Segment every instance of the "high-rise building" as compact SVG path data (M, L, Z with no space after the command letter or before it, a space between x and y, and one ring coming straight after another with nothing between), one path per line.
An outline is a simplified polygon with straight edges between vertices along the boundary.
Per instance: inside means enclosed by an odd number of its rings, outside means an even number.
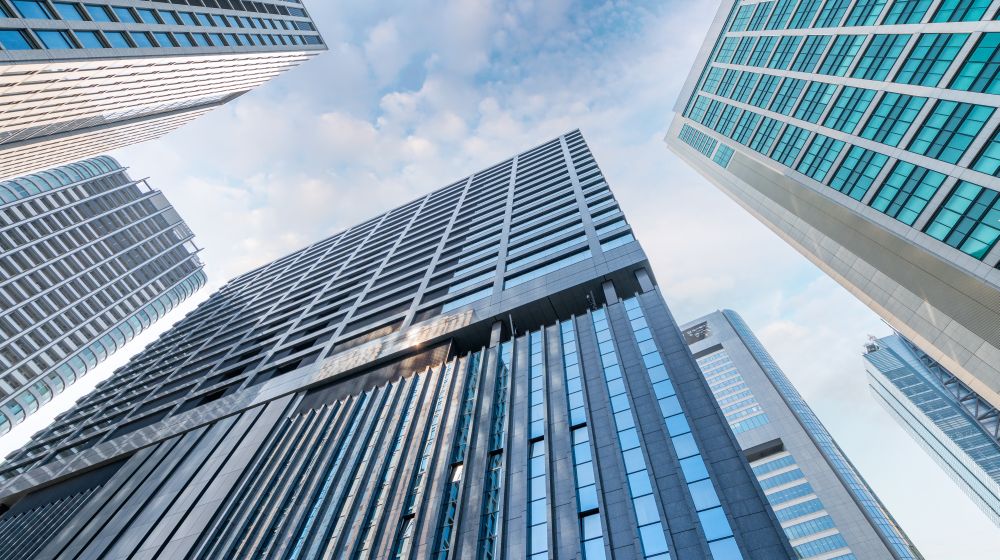
M892 558L920 558L919 553L761 343L736 312L725 310L712 313L682 326L683 335L768 499L798 558L877 560Z
M897 334L869 342L864 358L870 387L877 400L945 471L995 524L1000 525L1000 412L925 353L903 337Z
M0 435L4 434L206 283L192 233L161 192L149 188L144 180L132 180L114 158L101 156L0 183Z
M531 558L768 559L792 557L792 551L683 341L657 287L645 258L581 134L576 130L245 274L227 284L6 463L0 493L0 548L26 557L299 558Z
M5 17L0 42L0 178L12 177L104 153L113 149L160 136L258 86L326 48L302 4L297 0L204 0L196 1L146 0L91 0L87 2L36 0L6 0L0 3L0 17Z
M836 0L724 0L675 108L676 115L665 140L673 151L953 373L996 407L1000 407L1000 190L1000 76L994 70L1000 57L1000 20L995 19L998 7L986 1Z

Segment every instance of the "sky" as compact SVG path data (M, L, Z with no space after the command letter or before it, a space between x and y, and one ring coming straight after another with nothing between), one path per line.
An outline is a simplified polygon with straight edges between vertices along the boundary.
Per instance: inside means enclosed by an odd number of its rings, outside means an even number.
M683 323L720 308L734 309L744 317L927 559L994 560L1000 543L1000 532L869 395L860 353L867 336L890 334L877 316L668 151L663 142L675 100L717 8L717 1L530 1L394 0L374 2L305 0L330 49L313 60L162 139L113 153L132 173L162 190L196 233L210 284L0 441L0 456L14 449L223 284L228 279L570 130L580 128L652 263L653 270L677 320Z

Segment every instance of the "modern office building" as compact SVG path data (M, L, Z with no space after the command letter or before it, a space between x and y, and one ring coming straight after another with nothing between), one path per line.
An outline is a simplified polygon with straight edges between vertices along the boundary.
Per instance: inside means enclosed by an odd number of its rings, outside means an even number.
M153 0L91 0L87 2L38 0L0 0L0 17L5 18L0 36L0 180L97 155L124 146L160 136L258 86L326 48L302 4L297 0L209 0L187 1Z
M995 71L1000 60L1000 23L995 2L972 0L782 0L770 1L724 0L682 93L666 141L673 151L953 373L996 407L1000 406L1000 179L1000 79Z
M931 456L993 522L1000 527L1000 412L925 353L903 337L896 334L869 342L864 359L870 387L876 398L900 424Z
M683 335L699 366L796 553L796 558L879 560L891 558L921 558L918 552L761 343L738 314L729 309L712 313L682 326Z
M0 492L0 549L18 551L14 558L471 558L768 559L793 555L662 298L645 258L581 134L575 130L234 279L6 462Z
M193 235L160 191L150 189L144 180L132 180L114 158L103 156L0 182L0 437L182 301L206 282L192 239Z

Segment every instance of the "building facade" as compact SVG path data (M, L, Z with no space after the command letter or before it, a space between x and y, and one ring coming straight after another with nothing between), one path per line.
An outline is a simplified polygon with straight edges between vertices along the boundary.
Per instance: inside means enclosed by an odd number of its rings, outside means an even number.
M872 341L868 346L864 359L870 387L876 398L884 407L915 440L945 471L995 524L1000 525L1000 412L925 353L903 337L897 334Z
M0 437L206 283L192 233L163 195L142 181L132 180L114 158L101 156L0 183L0 373Z
M760 342L738 314L730 310L713 312L682 326L683 335L766 495L768 500L799 558L875 560L890 558L921 558L918 552Z
M174 2L166 0L93 0L86 3L48 0L0 0L0 17L5 18L0 41L0 178L14 177L105 152L162 135L260 85L325 49L321 38L299 0L207 0L196 2Z
M0 547L20 558L137 557L188 558L530 558L769 559L794 556L679 334L629 226L579 130L534 148L232 280L4 464L0 489Z
M765 1L725 0L679 98L666 143L678 155L948 369L997 407L1000 403L1000 211L1000 82L994 70L1000 58L1000 23L997 2L973 0L779 0Z

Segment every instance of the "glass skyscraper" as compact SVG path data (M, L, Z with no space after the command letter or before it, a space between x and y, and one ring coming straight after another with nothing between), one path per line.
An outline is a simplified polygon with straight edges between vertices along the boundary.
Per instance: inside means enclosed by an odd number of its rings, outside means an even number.
M994 406L1000 406L1000 194L1000 37L997 5L981 0L724 0L675 108L676 114L665 141L671 149L924 350Z
M0 178L12 177L92 156L162 135L260 85L325 49L322 39L299 0L201 0L195 1L143 0L89 0L85 2L45 0L10 0L0 3L0 17L4 18L0 41Z
M794 554L667 309L644 255L581 134L575 130L232 280L8 460L2 469L0 548L17 558L148 557L177 558L569 558L771 560Z
M921 556L761 343L738 314L729 309L712 313L682 326L683 335L767 497L798 557L847 560L914 559Z
M31 414L203 285L205 278L191 232L160 191L150 189L144 181L132 180L114 158L103 156L0 182L0 405L0 436Z
M931 456L993 522L1000 527L1000 412L982 399L948 371L899 334L871 341L864 357L870 387L876 398Z

